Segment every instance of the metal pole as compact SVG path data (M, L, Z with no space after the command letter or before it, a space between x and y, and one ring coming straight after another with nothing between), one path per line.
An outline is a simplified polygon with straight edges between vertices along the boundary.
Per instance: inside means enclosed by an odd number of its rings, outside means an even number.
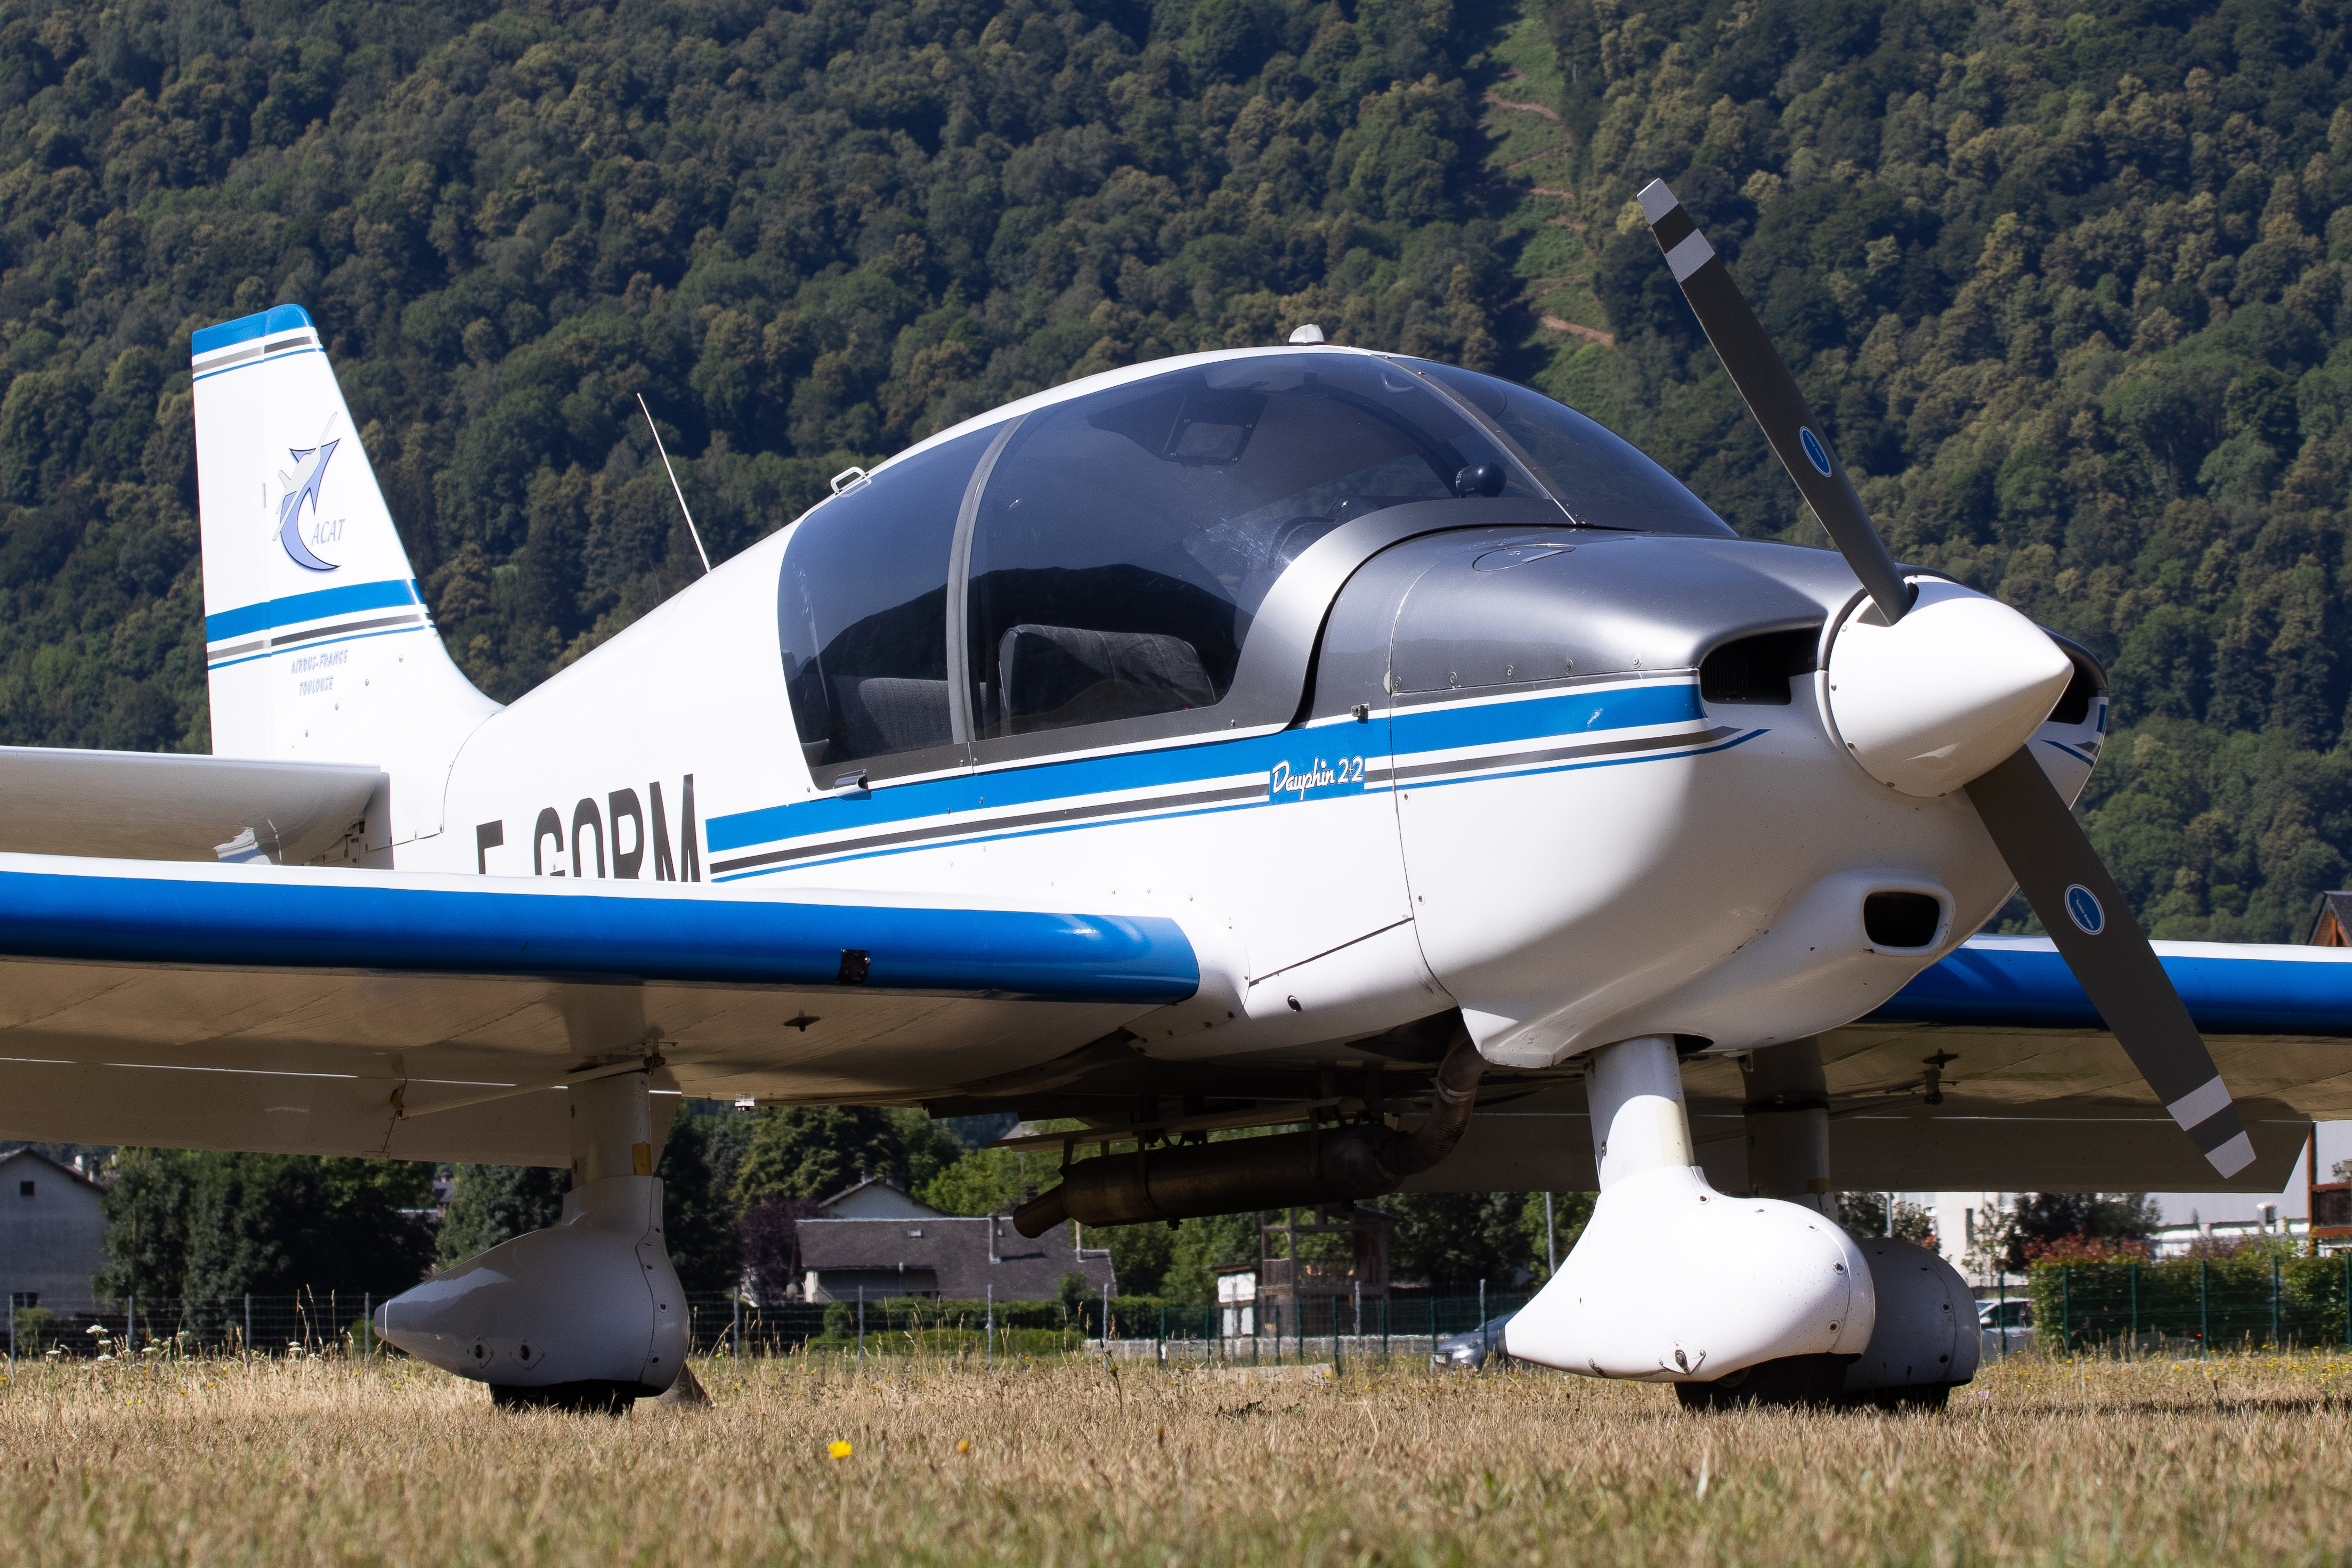
M730 1345L734 1358L740 1366L742 1355L740 1341L741 1310L740 1282L731 1300Z
M1544 1195L1544 1206L1547 1245L1548 1275L1557 1272L1557 1254L1553 1194L1548 1191Z
M1107 1367L1110 1364L1112 1354L1111 1343L1111 1285L1107 1282L1101 1289L1101 1324L1102 1343L1105 1353Z
M2138 1329L2137 1295L2137 1282L2138 1271L2137 1262L2127 1264L2130 1309L2130 1335L2132 1349L2136 1354Z
M2200 1257L2199 1263L2200 1327L2200 1357L2209 1354L2210 1330L2208 1295L2208 1261Z
M987 1367L992 1373L994 1350L993 1287L992 1282L987 1288L986 1325Z
M856 1332L857 1369L862 1373L864 1356L866 1290L862 1283L858 1289Z
M2273 1254L2272 1260L2272 1270L2270 1310L2270 1344L2274 1350L2280 1344L2280 1308L2279 1303L2281 1279L2281 1270L2278 1256Z
M252 1296L248 1291L244 1297L244 1327L243 1354L249 1358L252 1335Z
M2008 1322L2005 1265L1996 1272L1996 1302L1995 1327L2000 1357L2006 1358L2008 1344Z

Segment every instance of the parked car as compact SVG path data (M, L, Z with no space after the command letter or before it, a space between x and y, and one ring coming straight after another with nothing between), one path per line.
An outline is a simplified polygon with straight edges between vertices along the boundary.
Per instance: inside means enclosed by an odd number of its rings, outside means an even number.
M1475 1369L1505 1356L1503 1329L1517 1314L1516 1309L1493 1317L1480 1327L1436 1340L1433 1352L1433 1367Z
M2006 1297L1981 1301L1977 1305L1981 1341L1981 1356L1989 1358L2022 1348L2033 1343L2034 1333L2032 1301L2025 1298Z

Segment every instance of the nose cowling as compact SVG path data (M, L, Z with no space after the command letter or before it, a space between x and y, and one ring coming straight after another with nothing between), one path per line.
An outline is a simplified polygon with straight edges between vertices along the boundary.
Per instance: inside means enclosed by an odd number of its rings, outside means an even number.
M1872 601L1863 600L1837 629L1827 657L1825 708L1838 738L1865 772L1900 793L1931 799L1958 790L2019 749L2046 719L2072 677L2073 664L2048 634L2010 606L1951 582L1917 580L1917 601L1899 622L1888 627Z

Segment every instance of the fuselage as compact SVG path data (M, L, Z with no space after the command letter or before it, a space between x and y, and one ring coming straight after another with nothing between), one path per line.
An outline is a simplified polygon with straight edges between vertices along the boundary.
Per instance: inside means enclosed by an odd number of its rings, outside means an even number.
M1349 1060L1347 1044L1456 1006L1491 1061L1539 1067L1615 1038L1667 1033L1731 1051L1816 1032L1867 1012L1990 917L2012 883L1965 799L1899 795L1856 767L1829 723L1821 651L1859 591L1832 553L1738 539L1630 447L1579 423L1546 451L1516 387L1338 349L1168 361L1045 393L932 438L730 561L476 730L450 768L443 831L400 848L402 870L698 883L719 897L962 894L1171 914L1235 980L1236 1006L1170 1009L1129 1027L1155 1056ZM2046 724L2034 752L2071 798L2095 758L2105 701L2095 692Z

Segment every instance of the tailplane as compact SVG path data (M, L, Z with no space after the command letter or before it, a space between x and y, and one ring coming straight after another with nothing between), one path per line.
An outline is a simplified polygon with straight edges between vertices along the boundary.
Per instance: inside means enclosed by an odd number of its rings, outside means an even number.
M370 764L388 775L388 799L372 811L365 841L377 850L438 831L446 771L464 738L497 708L451 662L441 642L313 324L300 306L286 305L194 332L191 340L213 751L221 756Z

